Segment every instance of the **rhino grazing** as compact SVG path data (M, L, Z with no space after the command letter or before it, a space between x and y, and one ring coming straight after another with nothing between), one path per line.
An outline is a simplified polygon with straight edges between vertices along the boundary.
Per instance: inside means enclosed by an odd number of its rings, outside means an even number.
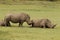
M8 14L4 17L5 25L6 26L11 26L10 22L15 23L19 23L19 26L22 26L24 22L27 22L28 26L30 23L30 16L28 14L24 13L21 13L17 14Z

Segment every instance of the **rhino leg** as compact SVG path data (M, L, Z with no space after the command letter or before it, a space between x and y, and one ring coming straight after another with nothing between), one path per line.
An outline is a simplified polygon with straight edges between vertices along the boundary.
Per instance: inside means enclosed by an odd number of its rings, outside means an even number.
M10 22L6 22L5 25L6 26L11 26Z
M9 22L7 26L11 26L11 24Z
M22 21L20 22L19 23L19 27L23 27L23 21Z
M41 28L46 28L45 25L42 25Z

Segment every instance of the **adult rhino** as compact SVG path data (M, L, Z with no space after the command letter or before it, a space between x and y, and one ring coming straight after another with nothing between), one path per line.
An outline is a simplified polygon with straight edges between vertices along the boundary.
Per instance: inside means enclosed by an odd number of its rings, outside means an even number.
M57 25L56 24L52 24L52 22L48 19L43 19L39 20L31 20L31 24L29 24L33 26L31 27L35 27L46 28L53 28Z
M15 23L19 23L19 26L22 26L24 22L27 22L28 26L30 23L30 16L28 14L24 13L19 13L21 14L7 14L4 19L5 23L5 26L11 26L10 22Z

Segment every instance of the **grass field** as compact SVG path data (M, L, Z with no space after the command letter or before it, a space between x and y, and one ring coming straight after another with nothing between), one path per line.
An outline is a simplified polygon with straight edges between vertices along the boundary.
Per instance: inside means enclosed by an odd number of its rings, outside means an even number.
M0 4L0 20L2 20L6 14L11 13L18 13L23 12L28 13L31 17L31 19L37 19L48 18L49 19L54 23L58 25L53 29L46 29L42 28L44 29L40 28L29 28L29 24L28 26L25 22L23 26L25 27L18 27L18 24L15 24L11 23L12 27L4 27L0 26L0 40L60 40L60 4L55 3L51 3L47 4L48 3L45 4L41 5L43 4L38 5L40 4L36 5L6 5Z

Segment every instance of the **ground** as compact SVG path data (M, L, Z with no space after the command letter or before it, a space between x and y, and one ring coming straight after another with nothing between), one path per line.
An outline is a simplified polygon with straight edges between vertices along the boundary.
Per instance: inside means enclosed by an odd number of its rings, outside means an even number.
M51 20L54 24L58 24L57 25L54 29L49 29L45 28L47 29L41 28L30 28L29 24L28 26L27 23L23 23L25 24L23 26L25 27L18 27L18 24L11 23L12 27L4 27L0 26L0 40L60 40L60 4L56 3L51 3L47 4L46 2L46 4L42 4L38 5L40 4L36 5L38 4L34 5L30 4L32 5L8 5L0 4L0 20L2 20L5 16L6 14L11 13L17 13L24 12L29 14L32 20L33 19L38 19L47 18Z

